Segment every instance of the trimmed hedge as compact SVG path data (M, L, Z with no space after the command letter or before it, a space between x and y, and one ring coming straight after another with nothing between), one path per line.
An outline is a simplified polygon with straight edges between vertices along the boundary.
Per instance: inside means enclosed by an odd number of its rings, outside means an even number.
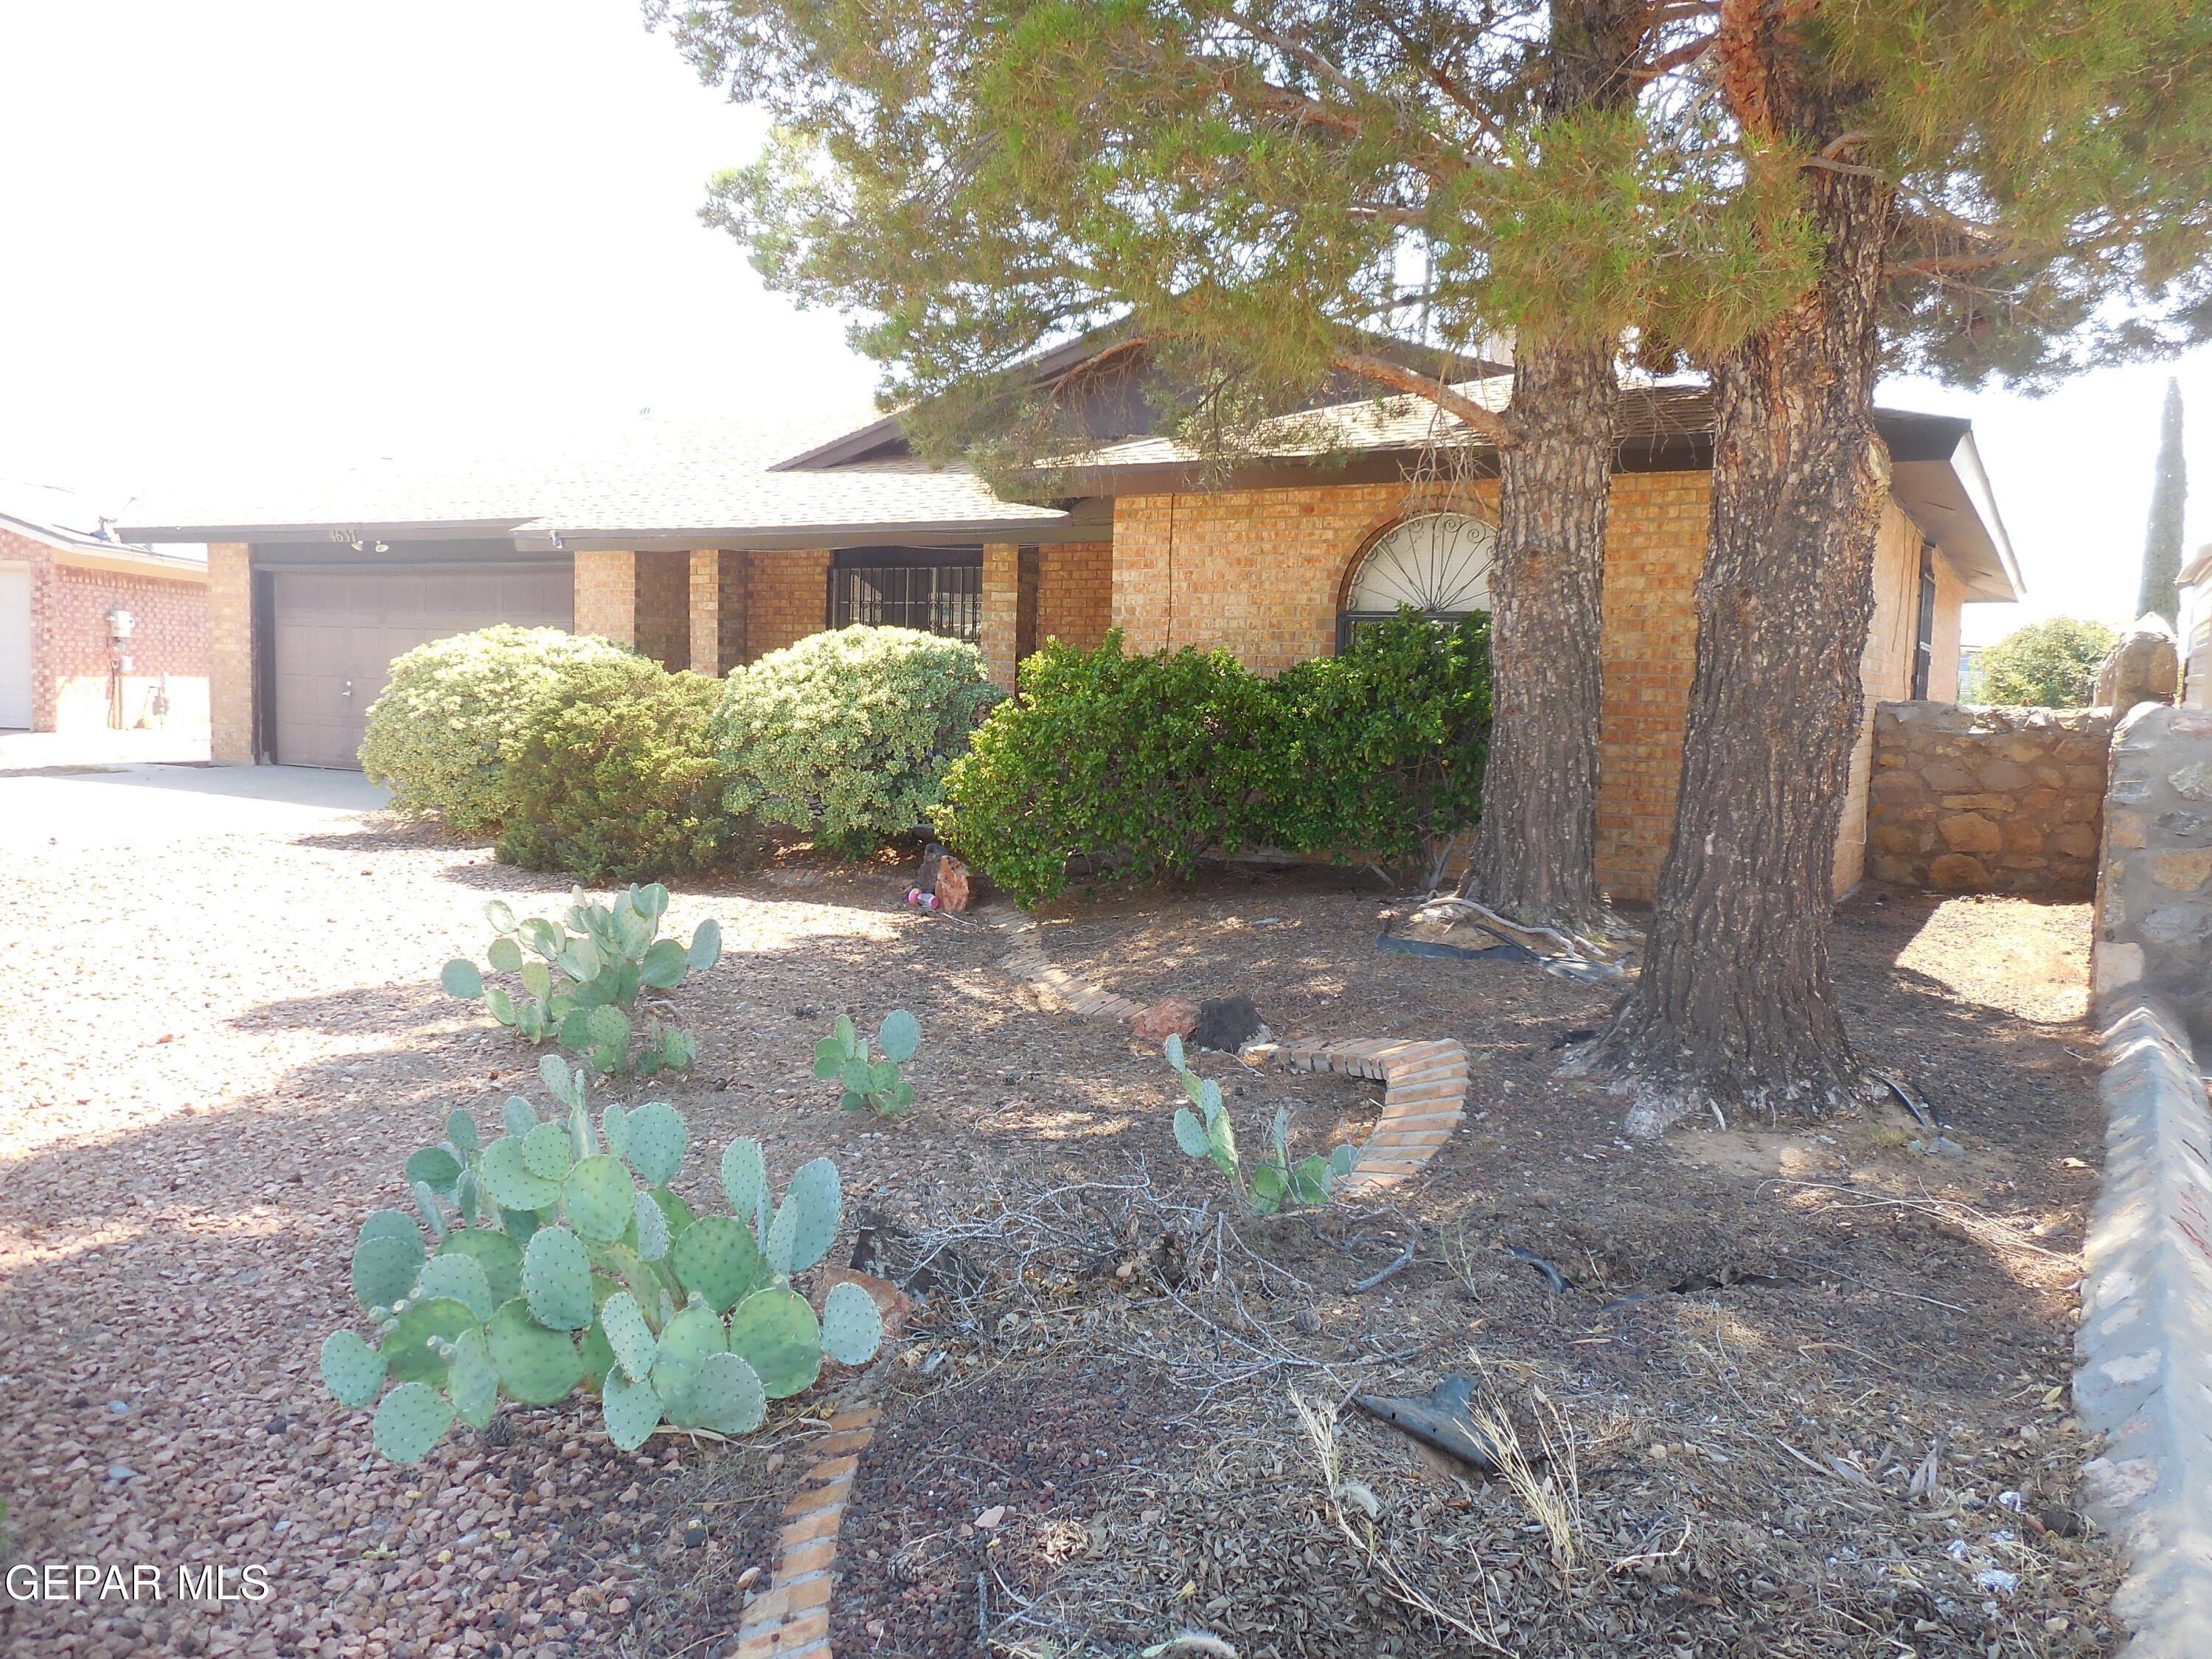
M1188 875L1202 853L1269 845L1305 855L1421 872L1438 866L1478 817L1490 712L1486 617L1445 629L1407 611L1360 631L1346 653L1300 665L1270 682L1252 674L1224 649L1128 656L1118 629L1091 653L1050 642L1023 665L1019 696L999 706L947 776L939 835L1025 905L1063 892L1070 859L1091 857L1096 878L1142 881Z
M686 671L671 672L647 658L626 655L577 660L560 670L551 695L538 705L512 745L504 785L513 808L496 848L501 860L533 869L567 872L593 885L667 880L691 876L752 850L750 828L723 807L723 772L713 751L708 730L724 690L718 681Z
M928 821L938 808L947 769L966 750L977 722L1003 695L985 676L981 652L969 644L915 629L855 626L816 635L767 655L731 677L712 730L728 775L726 805L769 823L787 825L856 855Z
M394 659L388 684L369 709L360 757L368 779L390 789L392 807L409 817L439 816L453 830L470 836L495 832L511 811L505 767L513 743L532 714L555 691L562 670L576 662L630 659L630 652L602 638L574 635L555 629L500 625L427 643Z

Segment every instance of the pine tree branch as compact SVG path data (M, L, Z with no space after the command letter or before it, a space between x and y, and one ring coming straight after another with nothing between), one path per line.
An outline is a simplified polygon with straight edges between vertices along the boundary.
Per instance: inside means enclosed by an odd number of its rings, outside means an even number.
M1412 39L1391 18L1384 17L1383 25L1396 38L1413 66L1456 107L1471 119L1489 140L1504 149L1506 142L1503 132L1488 113L1445 71L1417 47Z
M1630 70L1631 78L1639 81L1650 81L1684 67L1701 58L1710 52L1719 37L1716 30L1680 45Z
M1331 366L1425 399L1503 448L1514 441L1503 417L1437 380L1431 379L1393 361L1369 353L1339 350L1331 353Z

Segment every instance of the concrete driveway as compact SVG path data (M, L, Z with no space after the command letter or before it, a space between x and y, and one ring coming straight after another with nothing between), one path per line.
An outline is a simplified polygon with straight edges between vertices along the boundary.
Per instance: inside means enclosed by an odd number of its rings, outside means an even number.
M0 769L0 848L34 846L163 846L199 836L308 830L355 818L386 807L388 793L356 773L289 767L232 765L200 761L70 763Z

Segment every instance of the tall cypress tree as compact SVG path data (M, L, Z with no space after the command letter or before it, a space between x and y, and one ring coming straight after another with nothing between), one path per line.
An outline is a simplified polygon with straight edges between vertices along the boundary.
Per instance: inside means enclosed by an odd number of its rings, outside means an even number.
M1284 433L1270 420L1352 374L1383 393L1427 398L1467 435L1496 445L1502 483L1492 642L1497 718L1470 891L1522 919L1587 931L1606 925L1595 872L1601 577L1618 358L1630 333L1662 356L1736 340L1808 280L1813 259L1788 173L1744 168L1695 99L1646 118L1645 88L1680 73L1705 8L1637 0L1397 0L1347 5L1294 0L1017 0L952 8L919 0L716 0L654 9L705 76L775 112L782 136L760 163L718 181L711 216L746 240L772 286L863 316L855 340L887 365L885 388L927 453L965 453L1001 489L1032 495L1046 487L1032 464L1082 447L1058 399L1011 373L1040 347L1113 319L1185 389L1170 424L1210 459L1226 462ZM1375 336L1464 347L1506 330L1516 336L1514 389L1504 413L1374 347Z
M2184 550L2184 520L2187 489L2185 460L2183 448L2184 405L2178 378L2169 378L2162 411L2160 436L2136 615L2161 615L2170 625L2179 625L2179 577Z

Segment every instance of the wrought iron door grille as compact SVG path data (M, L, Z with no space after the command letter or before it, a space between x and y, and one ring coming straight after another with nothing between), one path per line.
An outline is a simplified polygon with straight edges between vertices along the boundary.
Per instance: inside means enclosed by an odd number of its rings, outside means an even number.
M981 569L976 564L858 566L833 570L833 627L856 625L908 627L971 643L980 643Z

